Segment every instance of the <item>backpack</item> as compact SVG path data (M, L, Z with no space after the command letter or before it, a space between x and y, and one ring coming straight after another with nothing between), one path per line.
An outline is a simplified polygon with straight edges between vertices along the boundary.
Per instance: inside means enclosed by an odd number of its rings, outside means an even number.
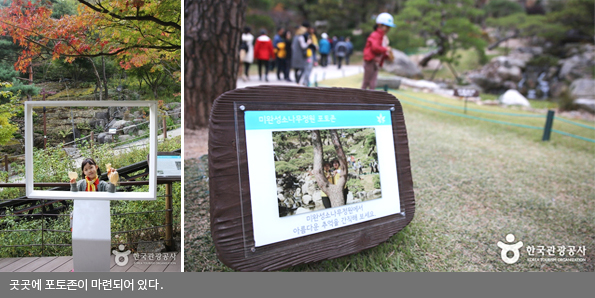
M248 44L244 41L242 41L240 45L240 51L243 50L248 51Z
M286 57L287 55L286 46L285 42L280 42L278 43L277 44L277 57L281 59L287 58Z

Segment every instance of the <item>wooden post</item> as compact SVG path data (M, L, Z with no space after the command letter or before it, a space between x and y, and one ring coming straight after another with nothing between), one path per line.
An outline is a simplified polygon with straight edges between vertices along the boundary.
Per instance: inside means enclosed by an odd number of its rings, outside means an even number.
M164 139L167 139L167 132L166 119L164 115L163 120L163 129Z
M43 107L43 130L44 134L43 138L44 146L44 150L46 149L47 139L46 122L46 107ZM42 100L45 101L45 98L46 94L47 93L43 92ZM43 91L45 91L44 89Z
M90 136L90 145L93 158L95 158L94 155L94 131L91 131Z
M170 251L173 245L173 233L172 210L173 206L172 202L173 198L172 186L172 182L168 182L166 185L166 195L165 193L166 200L165 229L166 227L165 240L165 245Z
M8 183L10 175L10 173L8 171L8 156L9 155L5 154L5 171L7 172L6 181L4 182Z

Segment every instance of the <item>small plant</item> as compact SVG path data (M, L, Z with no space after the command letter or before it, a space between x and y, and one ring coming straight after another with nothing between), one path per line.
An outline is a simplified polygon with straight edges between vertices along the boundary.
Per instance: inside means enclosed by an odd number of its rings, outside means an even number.
M72 129L67 129L63 130L60 130L56 133L63 139L65 138L72 133Z

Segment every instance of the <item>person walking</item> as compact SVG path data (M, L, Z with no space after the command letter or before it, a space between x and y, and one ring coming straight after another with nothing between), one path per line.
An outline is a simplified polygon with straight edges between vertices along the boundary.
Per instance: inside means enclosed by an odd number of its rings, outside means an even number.
M247 49L244 56L241 60L244 66L244 72L243 80L245 81L249 80L249 69L254 60L254 37L251 33L251 27L247 26L244 28L244 32L241 37L241 43L242 41L241 48Z
M283 80L290 82L289 75L288 54L289 46L289 39L287 38L287 34L292 34L286 30L281 33L281 40L276 43L275 51L277 66L277 76L278 80L282 80L281 77L282 73L284 77Z
M307 60L312 56L311 52L312 51L308 52L308 47L311 43L311 39L309 39L308 32L309 22L306 21L296 30L295 35L292 41L291 52L291 66L295 72L295 82L299 85L302 76L306 68L307 64Z
M338 65L338 69L341 69L342 60L347 56L348 48L348 46L344 39L344 37L340 36L339 40L335 46L335 53Z
M333 65L336 65L336 61L335 48L337 41L338 43L338 38L335 36L333 36L331 42L331 53L332 61Z
M349 37L346 37L345 42L347 46L347 52L345 58L345 65L349 65L350 57L353 53L354 47L352 43L351 42Z
M361 89L368 89L375 90L379 68L383 66L384 59L388 57L391 50L390 46L383 46L383 41L386 34L391 28L395 27L392 15L386 13L382 13L377 16L375 31L371 33L366 42L364 50L364 76Z
M306 66L302 77L303 79L302 85L306 86L306 87L310 86L310 75L314 66L317 65L317 61L316 54L318 50L318 42L316 36L314 27L309 27L308 32L307 39L309 40L309 44L307 49L307 53Z
M328 34L326 33L322 33L320 43L319 41L320 61L320 66L325 67L328 65L328 58L329 60L328 54L330 53L331 47L330 43L328 39Z
M272 41L273 47L275 50L275 56L276 54L277 49L277 45L283 38L283 34L285 31L285 29L280 27L278 27L275 35L274 36ZM275 58L271 64L270 62L270 70L274 70L276 66L277 68L278 66L278 62L276 58Z
M271 39L266 35L267 33L265 29L260 30L260 35L257 39L254 48L255 57L258 61L258 68L259 80L262 81L262 69L264 66L265 74L265 81L269 82L268 81L269 62L275 57L274 51Z

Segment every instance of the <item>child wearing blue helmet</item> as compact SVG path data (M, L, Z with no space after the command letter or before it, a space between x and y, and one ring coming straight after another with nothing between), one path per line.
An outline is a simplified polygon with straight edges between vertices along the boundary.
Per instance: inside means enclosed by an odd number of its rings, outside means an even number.
M364 54L364 77L361 89L368 89L375 90L379 68L382 67L385 58L389 57L391 49L388 45L383 43L385 36L389 30L395 26L393 18L389 13L384 12L377 16L376 21L375 31L371 33L366 42L363 54Z

